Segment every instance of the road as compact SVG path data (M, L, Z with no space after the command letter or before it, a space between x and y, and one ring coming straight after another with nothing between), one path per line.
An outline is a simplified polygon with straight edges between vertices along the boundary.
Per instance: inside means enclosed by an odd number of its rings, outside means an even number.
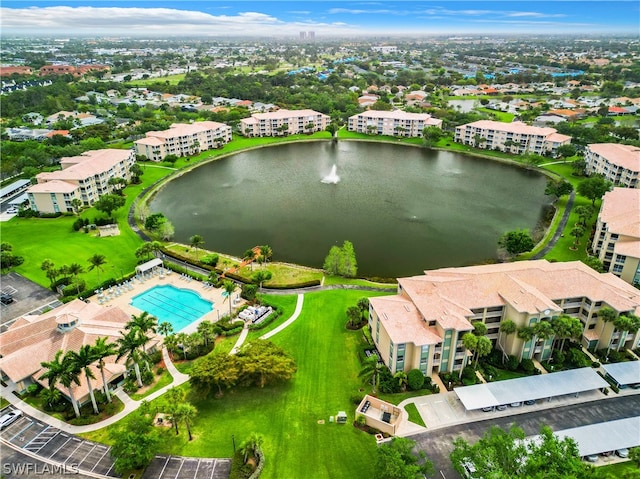
M622 397L602 399L597 401L526 413L510 416L479 421L427 432L409 437L417 442L417 449L424 451L429 459L433 462L437 472L436 477L444 477L448 479L459 479L459 475L453 468L449 459L449 455L453 448L452 444L454 439L460 436L470 442L475 442L493 425L507 428L513 423L522 428L527 436L537 434L543 425L549 425L554 431L596 423L637 416L640 410L640 394Z

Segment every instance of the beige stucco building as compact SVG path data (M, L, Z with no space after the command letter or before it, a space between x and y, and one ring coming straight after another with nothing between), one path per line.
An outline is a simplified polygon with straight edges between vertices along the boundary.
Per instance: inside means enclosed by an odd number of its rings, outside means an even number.
M161 131L150 131L146 133L146 137L134 142L134 148L137 155L142 155L152 161L162 161L166 156L171 154L180 157L197 154L202 151L220 147L232 140L232 131L230 126L222 123L210 121L204 121L188 124L172 124L169 129Z
M557 133L557 129L546 127L534 127L521 122L506 123L490 120L480 120L456 127L454 138L456 142L485 149L491 149L520 154L528 153L539 154L554 154L559 146L571 143L571 137Z
M78 199L86 206L92 206L102 195L114 192L115 186L108 183L111 178L122 178L127 181L131 179L130 168L135 162L135 155L132 150L110 149L86 151L79 156L62 158L60 162L62 169L58 171L39 173L36 177L37 183L26 190L31 209L43 213L73 212L72 200Z
M595 174L600 174L617 186L621 186L631 188L640 188L640 148L635 146L611 143L589 144L585 151L586 172L590 175Z
M442 129L442 120L431 117L431 115L424 113L411 113L400 110L386 111L369 110L352 116L348 119L348 130L360 133L407 137L422 137L423 128L431 126Z
M40 315L26 315L19 318L4 332L0 336L0 374L9 388L22 393L30 384L39 383L46 387L48 381L39 379L46 371L40 363L52 361L58 351L78 351L84 345L93 345L98 338L106 338L106 343L114 343L121 337L130 316L117 306L103 307L95 303L87 303L77 299ZM104 358L105 380L113 386L122 379L126 371L125 360L117 361L116 355ZM89 390L85 375L81 374L79 378L80 384L72 386L76 400L81 404L89 400ZM103 389L102 375L95 363L90 368L95 377L91 384L94 389ZM161 340L156 336L152 336L146 347L149 352L159 346ZM69 397L67 388L58 383L56 386L64 396Z
M549 358L553 339L524 341L515 334L506 335L499 332L501 322L509 318L520 328L564 314L579 318L583 325L582 345L591 349L627 347L638 347L640 332L634 334L615 331L612 323L605 323L597 317L599 309L608 305L620 314L627 313L640 315L640 291L610 273L599 274L582 262L550 263L545 260L537 260L426 271L424 275L398 279L397 295L370 298L369 328L381 358L393 373L403 370L419 369L426 375L457 370L465 366L469 356L463 347L461 338L465 333L473 330L472 321L481 321L488 327L487 337L500 349L519 358L544 359Z
M240 129L242 134L246 136L258 137L275 136L284 136L294 134L312 133L325 130L331 121L329 116L310 109L298 110L291 110L281 109L273 112L263 113L257 113L248 118L245 118L240 121Z
M603 263L605 270L610 272L631 284L640 284L640 189L633 188L615 188L605 194L596 224L596 229L592 245L593 252Z

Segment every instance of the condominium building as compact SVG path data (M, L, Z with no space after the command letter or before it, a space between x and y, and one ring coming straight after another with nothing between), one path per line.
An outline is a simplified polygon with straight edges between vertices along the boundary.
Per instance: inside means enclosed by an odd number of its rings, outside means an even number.
M615 185L631 188L640 188L640 150L637 146L609 143L602 143L598 144L590 144L585 151L586 170L587 174L600 174Z
M506 123L490 120L481 120L456 127L454 141L479 148L498 150L516 154L530 153L542 155L547 154L554 154L559 146L571 143L571 137L557 133L557 129L546 127L534 127L521 122Z
M230 126L222 123L210 121L203 121L190 124L172 124L168 130L160 131L150 131L146 133L146 137L139 140L134 141L134 147L137 155L141 155L152 161L162 161L166 156L171 154L180 157L197 154L202 151L220 147L232 140L232 131Z
M425 127L432 127L442 128L442 120L433 118L429 114L423 113L411 113L400 110L388 111L383 111L369 110L352 116L348 120L348 130L361 133L393 136L412 137L422 137L422 133Z
M610 273L598 273L581 262L551 263L544 260L537 260L426 271L424 275L398 279L397 295L370 298L369 329L380 356L392 373L419 368L425 375L459 370L467 364L469 354L463 347L462 338L464 334L473 330L472 322L479 321L485 324L488 330L487 336L501 351L517 357L544 360L550 357L553 338L523 340L516 334L505 334L498 331L503 320L512 320L518 328L526 327L564 314L579 318L583 325L582 344L592 350L603 348L638 347L640 332L631 333L615 330L613 323L606 323L598 318L598 311L604 306L609 306L620 314L640 314L640 291Z
M122 178L129 182L131 177L130 168L135 162L135 153L131 150L109 149L86 151L79 156L62 158L60 162L62 169L58 171L41 173L36 176L37 183L27 190L28 199L32 210L43 213L74 212L72 201L76 198L89 207L103 195L114 191L115 185L109 184L109 180L113 178Z
M632 285L640 285L640 189L634 188L615 188L605 194L596 224L596 229L592 246L593 252L602 262L606 271L609 271Z
M275 136L284 136L292 134L296 134L311 133L325 130L330 122L329 116L310 109L300 110L291 110L281 109L273 112L263 113L257 113L248 118L245 118L240 121L240 128L243 135L256 137Z

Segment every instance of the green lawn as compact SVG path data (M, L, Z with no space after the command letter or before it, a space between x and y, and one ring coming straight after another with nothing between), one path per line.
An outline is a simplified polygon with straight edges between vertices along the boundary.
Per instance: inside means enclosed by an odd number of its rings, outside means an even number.
M300 471L313 471L313 478L344 478L352 479L372 477L376 448L374 438L351 426L355 408L350 399L363 384L358 376L360 368L357 351L362 341L362 331L347 331L345 309L366 294L361 291L344 291L340 290L305 294L305 306L299 320L271 339L295 357L298 370L293 380L286 384L258 389L239 389L227 393L220 399L189 397L200 413L193 428L195 439L190 443L184 432L177 436L172 431L163 431L162 447L157 453L207 457L230 457L232 453L232 434L238 444L254 431L263 436L267 465L261 477L265 479L299 477ZM339 425L329 422L329 416L334 416L343 409L349 415L349 425ZM108 437L105 429L86 435L95 440L106 442ZM289 309L295 301L295 296L280 300ZM160 398L151 405L163 403Z
M148 389L141 393L137 393L131 394L131 398L135 400L141 400L160 389L172 383L173 379L170 373L166 369L160 376L156 376L156 382Z
M25 262L14 270L20 274L44 286L49 285L49 281L40 267L44 259L50 259L58 267L76 262L85 268L85 273L79 276L85 280L88 287L98 284L98 270L86 271L90 265L86 260L95 253L104 255L107 261L100 273L100 281L110 278L117 278L132 271L137 263L134 253L143 241L127 226L127 213L136 196L145 188L169 174L170 170L149 166L143 166L142 184L128 186L124 191L126 198L125 206L114 212L113 217L120 225L120 236L100 238L94 233L74 232L72 226L77 217L73 216L64 216L57 218L23 218L15 217L9 221L2 223L2 241L12 244L15 254L25 257ZM98 217L105 217L104 213L99 212L93 208L87 208L81 213L81 217L93 220Z
M596 468L598 478L625 478L623 477L635 478L640 477L640 467L637 466L630 461L626 461L608 465L600 466ZM630 475L626 476L625 477L625 473Z
M409 421L419 425L423 427L427 427L423 420L419 413L415 404L413 403L408 403L404 408L408 415Z
M515 115L511 113L504 112L491 109L487 108L478 108L477 110L488 114L494 118L497 121L508 123L512 122Z

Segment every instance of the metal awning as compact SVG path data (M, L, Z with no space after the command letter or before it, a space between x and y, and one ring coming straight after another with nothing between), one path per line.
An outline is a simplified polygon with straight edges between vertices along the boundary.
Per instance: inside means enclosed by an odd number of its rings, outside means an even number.
M136 266L136 271L139 273L144 273L147 271L157 267L163 265L163 261L158 258L154 259L146 262L140 265Z
M610 377L620 385L622 386L640 383L640 361L626 361L617 363L602 365L602 367Z
M640 446L640 416L593 424L554 432L555 435L562 439L569 437L575 440L577 444L580 457L584 456L622 449ZM534 436L527 439L535 442L539 441L540 436Z
M541 399L583 392L607 387L610 385L590 367L545 374L469 386L453 388L467 410L471 410L531 400Z

